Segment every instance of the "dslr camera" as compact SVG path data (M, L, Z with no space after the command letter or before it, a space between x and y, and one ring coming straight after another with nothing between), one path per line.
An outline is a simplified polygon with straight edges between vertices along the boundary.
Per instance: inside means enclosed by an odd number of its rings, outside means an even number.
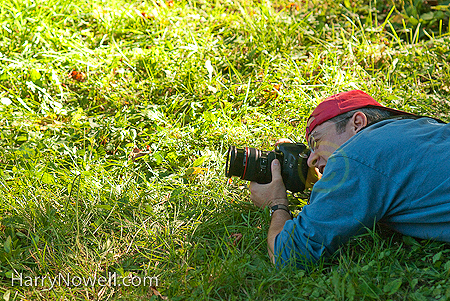
M271 163L274 159L278 159L281 165L281 173L286 189L292 192L300 192L304 190L308 171L307 159L308 159L310 152L304 144L300 143L281 143L276 146L274 151L264 151L253 148L246 147L242 148L238 148L234 146L230 146L227 153L226 168L225 172L227 177L237 176L244 180L253 181L261 184L265 184L272 181L271 167Z

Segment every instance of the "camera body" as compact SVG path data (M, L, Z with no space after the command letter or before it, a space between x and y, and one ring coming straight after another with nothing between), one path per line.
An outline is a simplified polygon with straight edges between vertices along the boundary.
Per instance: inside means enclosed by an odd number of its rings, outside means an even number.
M262 184L270 183L272 179L271 168L271 162L275 159L279 159L281 166L281 173L286 189L292 192L299 192L304 190L308 171L307 160L310 152L304 144L300 143L281 143L276 146L275 151L264 151L249 147L241 148L237 148L234 146L230 146L227 153L226 170L226 177L237 176L244 180L253 181Z

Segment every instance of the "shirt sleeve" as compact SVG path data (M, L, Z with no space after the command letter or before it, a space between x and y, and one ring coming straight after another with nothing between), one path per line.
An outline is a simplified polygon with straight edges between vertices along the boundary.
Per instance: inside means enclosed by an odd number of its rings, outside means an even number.
M388 188L396 185L387 176L376 170L352 159L339 155L334 155L329 158L323 177L314 185L310 199L310 205L306 205L296 219L287 221L283 229L275 239L275 262L278 267L290 265L305 269L313 265L322 257L328 257L353 236L364 232L365 228L372 229L375 223L383 218L388 211L391 205L388 200L395 199L395 189ZM385 185L387 181L391 181L389 185Z

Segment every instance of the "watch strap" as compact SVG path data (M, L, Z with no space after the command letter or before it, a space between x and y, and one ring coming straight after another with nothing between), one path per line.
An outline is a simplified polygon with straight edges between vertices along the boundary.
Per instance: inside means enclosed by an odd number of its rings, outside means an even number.
M293 216L290 210L289 211L289 207L283 204L277 204L279 205L275 205L271 207L271 216L276 210L280 210L280 209L285 211L288 212L292 219L293 217Z

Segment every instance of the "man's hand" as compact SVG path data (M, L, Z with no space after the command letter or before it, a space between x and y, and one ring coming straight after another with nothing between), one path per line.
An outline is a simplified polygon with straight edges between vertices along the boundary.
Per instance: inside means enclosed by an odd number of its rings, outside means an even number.
M262 208L266 206L270 206L271 207L275 205L280 204L288 205L286 189L281 175L281 168L280 163L277 159L273 160L271 165L272 181L267 184L259 184L255 182L251 182L249 187L250 189L251 195L250 197L253 202L255 206Z
M267 184L259 184L255 182L250 182L251 199L256 207L274 206L280 204L288 205L286 189L281 174L281 169L280 162L276 159L271 163L272 181ZM272 215L271 223L269 229L267 237L268 248L268 252L272 262L275 262L274 252L275 246L275 238L282 230L286 221L291 219L289 213L284 210L276 210Z
M322 177L322 175L316 167L309 167L306 181L305 185L305 189L312 188L315 183Z

